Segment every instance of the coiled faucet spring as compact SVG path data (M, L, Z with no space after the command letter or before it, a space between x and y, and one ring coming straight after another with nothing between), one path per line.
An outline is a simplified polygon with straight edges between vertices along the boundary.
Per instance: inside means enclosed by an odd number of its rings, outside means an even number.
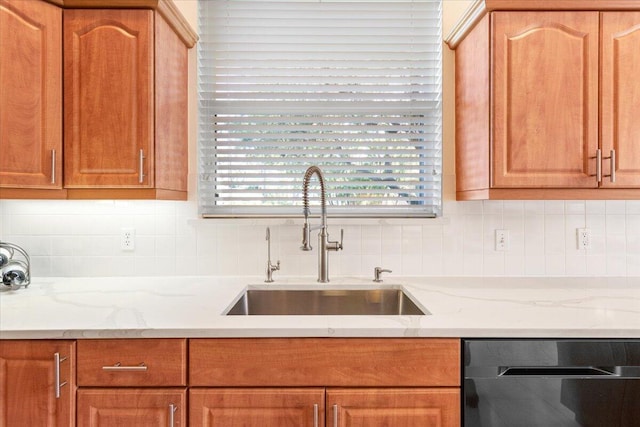
M306 171L303 178L303 211L304 215L303 236L301 250L308 251L312 250L310 242L310 237L312 229L320 229L318 236L318 241L319 245L318 252L318 282L323 283L329 283L328 251L337 251L343 249L343 241L344 231L341 229L341 238L340 242L329 241L329 237L327 229L327 220L326 197L325 183L323 174L320 168L314 165L309 167ZM310 213L308 192L310 179L314 174L318 177L320 188L321 218L321 225L313 228L310 225L308 219Z

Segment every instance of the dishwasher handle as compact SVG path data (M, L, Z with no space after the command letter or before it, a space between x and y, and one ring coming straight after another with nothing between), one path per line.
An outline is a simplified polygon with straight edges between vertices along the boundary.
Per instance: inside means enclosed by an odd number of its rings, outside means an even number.
M608 377L625 378L636 378L640 377L640 367L630 366L600 367L588 366L510 366L506 367L499 367L498 372L498 376L503 377L507 376L530 377L542 377L553 376L568 377L591 378L604 378Z

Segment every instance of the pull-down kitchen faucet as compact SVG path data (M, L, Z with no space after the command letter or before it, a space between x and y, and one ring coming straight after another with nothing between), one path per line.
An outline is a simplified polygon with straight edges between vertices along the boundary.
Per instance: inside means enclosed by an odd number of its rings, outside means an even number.
M343 249L343 242L344 230L341 230L341 238L340 242L335 242L329 241L327 226L326 201L326 195L324 177L321 169L317 166L310 166L305 172L303 180L303 194L304 214L303 237L301 249L306 252L312 250L310 242L311 230L320 229L318 236L318 242L319 246L318 255L318 282L323 283L329 283L328 251L337 251ZM308 222L309 212L309 203L308 190L310 179L314 174L317 175L320 186L321 220L321 226L311 227Z

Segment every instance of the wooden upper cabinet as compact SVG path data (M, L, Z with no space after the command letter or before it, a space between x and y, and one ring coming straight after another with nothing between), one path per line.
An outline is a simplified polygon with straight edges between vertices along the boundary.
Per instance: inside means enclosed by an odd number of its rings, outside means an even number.
M153 168L154 153L153 136L153 12L149 10L79 10L65 10L64 31L65 67L65 184L67 188L108 187L152 187L154 183Z
M62 11L57 7L42 1L0 0L0 199L7 194L15 195L14 189L62 189L62 184L62 35Z
M83 0L0 0L0 198L89 198L164 199L185 200L187 196L188 152L188 49L195 45L197 37L171 0L98 0L87 3Z
M497 12L492 15L493 109L493 151L492 188L598 187L593 175L595 171L595 157L598 146L598 54L599 14L595 12Z
M505 2L497 0L477 1L472 5L474 13L466 15L445 40L456 52L456 183L458 200L491 199L640 199L640 121L635 119L640 103L640 85L636 77L640 62L640 5L636 2L563 2L516 0Z
M69 198L154 198L184 200L187 196L188 153L188 80L188 48L193 46L195 39L188 43L174 30L175 22L169 22L158 10L130 9L65 9L64 14L64 75L65 183Z
M637 116L640 109L640 84L638 78L638 70L640 70L640 12L603 12L602 16L601 45L601 142L603 157L608 157L614 149L613 162L607 159L603 163L603 175L610 175L612 162L614 164L615 183L608 177L603 177L602 186L607 187L640 187L640 121Z
M25 426L54 427L69 427L75 425L75 341L56 341L0 340L0 427Z

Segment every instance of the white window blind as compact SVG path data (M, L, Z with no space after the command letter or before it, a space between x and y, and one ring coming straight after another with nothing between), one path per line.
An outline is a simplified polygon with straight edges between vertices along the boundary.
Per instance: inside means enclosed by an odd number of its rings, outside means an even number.
M333 1L295 1L199 0L199 83L200 105L199 150L199 189L200 213L205 216L243 216L300 215L302 211L302 176L309 165L318 165L325 174L330 216L434 216L439 213L441 204L441 0ZM310 196L312 206L319 199L313 187Z

